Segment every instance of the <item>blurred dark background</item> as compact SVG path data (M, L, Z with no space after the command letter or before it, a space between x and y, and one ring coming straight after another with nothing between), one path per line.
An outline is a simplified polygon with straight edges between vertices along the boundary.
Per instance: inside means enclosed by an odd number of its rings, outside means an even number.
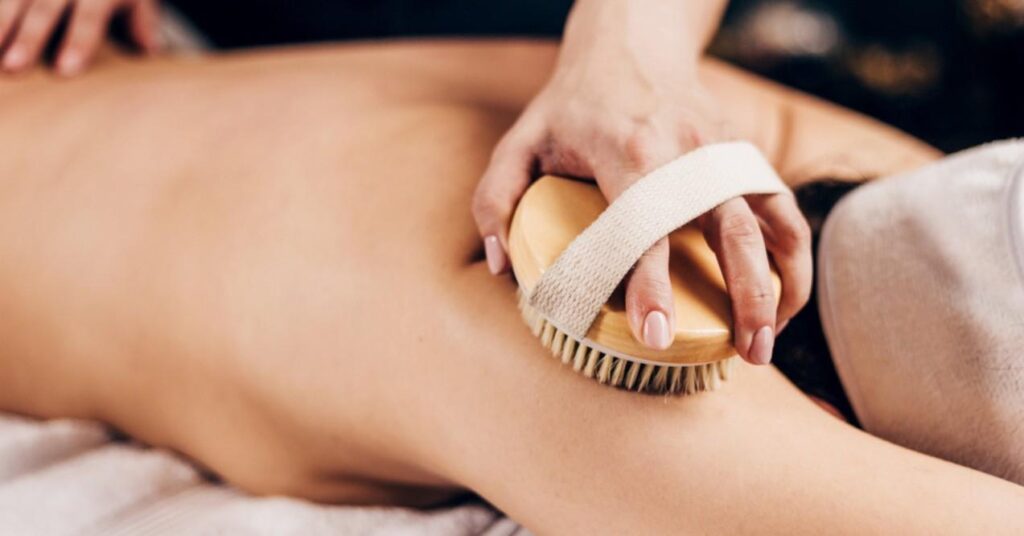
M1024 0L732 0L723 28L712 47L713 54L776 80L861 111L902 128L949 152L994 139L1024 135ZM244 2L211 2L207 0L174 0L170 2L217 46L225 48L302 42L412 36L559 36L571 0L251 0Z

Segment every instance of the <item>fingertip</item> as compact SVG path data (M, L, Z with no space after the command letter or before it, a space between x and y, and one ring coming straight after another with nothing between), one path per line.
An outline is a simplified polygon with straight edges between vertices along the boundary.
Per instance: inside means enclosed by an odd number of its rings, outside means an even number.
M57 70L60 75L68 77L74 76L82 72L85 66L85 57L78 49L73 49L62 54L57 63Z
M2 65L3 69L12 72L22 70L27 64L29 59L27 51L22 47L17 45L13 47L4 55Z

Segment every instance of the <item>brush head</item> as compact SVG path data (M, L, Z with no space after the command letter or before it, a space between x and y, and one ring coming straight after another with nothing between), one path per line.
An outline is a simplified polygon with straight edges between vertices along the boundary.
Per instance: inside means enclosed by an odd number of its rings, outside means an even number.
M727 379L734 357L703 364L691 365L668 364L645 361L604 351L576 339L562 331L546 320L542 314L531 306L525 294L520 289L517 293L519 307L524 320L534 334L553 356L576 372L603 384L627 390L650 394L690 394L717 389L722 381Z
M675 313L674 343L665 350L650 349L637 341L629 325L621 285L603 307L584 338L574 338L554 325L530 304L528 297L546 269L552 265L569 244L607 208L607 201L594 184L546 175L535 182L521 199L513 218L509 240L511 262L520 290L519 305L526 323L555 356L578 372L602 383L641 392L665 394L682 394L713 390L725 379L736 352L732 345L730 302L716 258L697 226L687 225L669 235L670 253L669 275L672 283ZM777 294L780 288L778 277L774 276Z

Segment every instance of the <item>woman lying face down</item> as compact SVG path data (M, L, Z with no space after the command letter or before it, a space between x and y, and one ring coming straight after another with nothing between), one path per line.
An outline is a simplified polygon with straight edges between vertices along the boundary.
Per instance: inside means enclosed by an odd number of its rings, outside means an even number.
M137 65L110 58L87 77L56 85L41 74L0 84L0 144L9 170L0 183L0 408L43 418L81 417L101 420L148 444L176 450L248 492L294 495L324 502L430 504L471 490L538 533L1015 533L1024 529L1024 491L1016 484L883 442L824 413L773 367L741 366L719 392L684 398L647 397L603 387L569 372L548 357L518 317L511 279L491 277L481 254L477 231L466 207L494 142L550 69L554 50L545 44L437 44L309 49ZM757 143L791 184L822 176L877 176L933 159L933 151L886 127L719 65L706 63L701 75L724 103L744 137Z

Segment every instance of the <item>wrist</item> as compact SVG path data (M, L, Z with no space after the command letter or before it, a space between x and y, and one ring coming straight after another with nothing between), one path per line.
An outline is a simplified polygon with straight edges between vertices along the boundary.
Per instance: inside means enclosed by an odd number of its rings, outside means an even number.
M566 26L556 74L564 74L592 83L599 81L620 83L626 80L637 79L644 84L653 83L656 87L671 84L673 80L684 83L696 76L697 65L704 48L703 34L693 29L700 26L688 20L692 15L688 4L675 0L579 0L573 8Z
M598 34L594 38L628 39L640 47L670 48L679 57L697 61L700 57L717 31L728 0L576 0L566 27L566 38L574 34L574 26L583 26Z

